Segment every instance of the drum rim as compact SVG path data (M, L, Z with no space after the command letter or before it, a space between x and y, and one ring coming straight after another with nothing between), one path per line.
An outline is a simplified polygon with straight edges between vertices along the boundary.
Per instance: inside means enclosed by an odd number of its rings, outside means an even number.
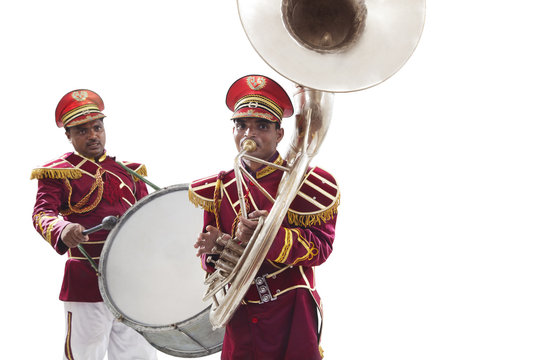
M158 334L163 334L163 331L139 331L144 338L154 347L160 351L176 357L192 358L196 358L213 354L221 351L223 341L216 343L209 347L205 346L196 339L190 334L183 330L191 325L185 323L180 327L174 329L188 337L199 345L201 348L194 351L180 350L160 344L150 335L151 333ZM194 317L189 320L192 320L196 317L204 316L208 317L211 308L211 304L205 309ZM213 329L213 333L217 334L223 339L226 328L221 328ZM208 322L209 326L210 322Z

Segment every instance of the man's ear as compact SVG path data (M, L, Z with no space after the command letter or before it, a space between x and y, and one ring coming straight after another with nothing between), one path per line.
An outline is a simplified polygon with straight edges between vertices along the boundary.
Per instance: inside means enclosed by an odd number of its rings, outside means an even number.
M280 128L276 130L279 133L277 142L279 143L283 138L284 136L284 129L280 127Z
M65 134L68 140L71 141L71 135L69 129L66 128L65 130Z

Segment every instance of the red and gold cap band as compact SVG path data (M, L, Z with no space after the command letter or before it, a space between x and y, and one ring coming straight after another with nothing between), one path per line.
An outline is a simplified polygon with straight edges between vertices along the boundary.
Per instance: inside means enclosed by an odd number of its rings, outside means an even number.
M85 105L70 111L63 116L61 120L65 127L71 127L79 125L92 120L100 119L106 116L100 112L97 106L89 104L90 105Z
M247 108L258 108L266 110L278 119L282 119L283 115L283 109L276 103L270 99L266 97L259 95L252 94L244 97L238 100L234 107L235 115L240 109Z

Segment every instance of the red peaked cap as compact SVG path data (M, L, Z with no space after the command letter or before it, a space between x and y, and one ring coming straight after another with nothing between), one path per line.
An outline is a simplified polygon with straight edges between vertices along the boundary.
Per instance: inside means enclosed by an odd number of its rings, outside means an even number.
M233 112L232 119L251 117L260 118L274 122L281 123L282 117L290 117L294 111L290 98L283 88L275 81L267 77L259 75L249 75L236 80L229 89L226 96L226 103L228 108Z
M55 117L57 126L66 128L80 125L90 121L104 118L106 116L101 112L104 108L104 103L100 96L96 93L90 90L84 89L79 89L70 92L63 96L56 108Z

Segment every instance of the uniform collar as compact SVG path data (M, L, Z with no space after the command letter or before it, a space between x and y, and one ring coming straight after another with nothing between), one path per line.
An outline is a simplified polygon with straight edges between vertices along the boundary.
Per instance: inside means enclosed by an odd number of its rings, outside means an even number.
M92 158L89 158L83 155L76 151L75 152L77 155L83 158L94 162L98 162L100 163L104 161L107 157L108 156L106 151L105 149L103 155L96 160Z
M254 172L247 167L245 163L244 162L244 166L247 170L248 168L249 173L257 179L259 179L268 175L269 175L277 170L278 169L272 166L266 165L263 167ZM284 161L283 160L278 152L276 150L276 153L268 160L274 164L278 165L282 165Z

